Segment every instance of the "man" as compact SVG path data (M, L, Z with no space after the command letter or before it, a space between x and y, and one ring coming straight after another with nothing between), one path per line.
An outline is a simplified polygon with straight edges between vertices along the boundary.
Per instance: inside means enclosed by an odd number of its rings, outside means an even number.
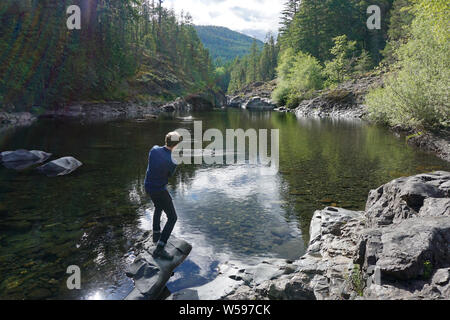
M177 220L177 215L170 195L167 189L168 178L174 175L177 165L172 157L172 152L178 144L182 142L182 136L176 132L172 132L166 135L164 147L154 146L149 153L149 162L145 182L145 188L155 206L155 210L153 220L153 242L158 244L153 254L154 258L160 258L166 260L171 260L174 258L165 250L165 246L172 232ZM160 224L162 210L166 213L168 220L162 232Z

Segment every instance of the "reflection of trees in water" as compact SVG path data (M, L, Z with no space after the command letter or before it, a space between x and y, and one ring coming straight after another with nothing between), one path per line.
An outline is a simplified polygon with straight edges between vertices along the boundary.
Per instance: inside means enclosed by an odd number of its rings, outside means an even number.
M0 139L0 150L37 149L53 153L55 157L71 155L83 162L84 166L68 177L51 179L29 172L22 174L0 168L0 230L0 271L3 281L0 285L0 297L27 298L35 288L43 288L50 291L50 297L80 298L80 292L69 293L52 282L65 283L67 266L75 264L85 270L86 288L112 287L123 275L124 256L139 234L140 219L151 205L144 189L144 182L149 151L152 146L162 144L166 133L183 125L176 119L169 119L158 122L117 122L102 124L86 124L43 121L31 127L18 130ZM411 175L428 170L450 169L447 164L435 157L414 151L383 129L366 125L325 120L300 122L291 114L241 112L237 110L194 115L194 118L204 119L204 128L280 128L280 172L277 184L273 183L272 196L258 198L262 182L251 176L253 194L240 193L239 188L228 187L219 181L215 183L216 190L209 195L207 187L199 194L200 200L189 202L181 198L195 188L196 176L204 170L221 170L227 167L181 165L175 177L170 179L169 187L178 201L183 201L183 213L187 215L186 231L201 230L218 250L231 250L245 255L244 247L260 253L282 250L272 242L277 239L273 232L283 233L270 225L287 226L286 221L297 220L306 242L311 218L314 211L329 205L348 206L352 209L363 208L369 188L374 188L401 175ZM286 203L267 208L268 199ZM274 212L283 215L284 221L274 220ZM211 215L200 217L199 212L211 212ZM230 194L223 192L220 188L229 189ZM26 275L19 274L26 269Z

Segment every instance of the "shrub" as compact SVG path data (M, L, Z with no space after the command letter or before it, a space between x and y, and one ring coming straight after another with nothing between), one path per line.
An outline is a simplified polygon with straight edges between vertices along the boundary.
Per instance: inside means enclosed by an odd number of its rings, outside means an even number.
M343 35L337 37L333 39L335 44L333 48L330 51L335 58L331 61L326 62L324 72L328 77L331 82L341 82L347 79L349 75L353 72L353 64L355 63L356 59L354 55L356 50L356 41L348 41L347 36Z
M278 83L277 87L273 93L272 98L278 105L285 105L291 108L298 106L301 100L310 98L315 90L323 88L323 81L322 68L318 60L311 56L302 52L295 54L292 49L287 49L281 56L279 66L277 70L278 74Z
M370 115L373 120L393 126L399 125L406 128L443 129L450 127L450 107L448 85L450 81L450 45L448 29L448 18L445 13L449 11L450 3L446 3L420 0L416 6L416 17L412 23L411 38L405 45L400 46L397 53L398 61L393 68L398 71L387 77L384 88L376 89L369 93L366 99Z

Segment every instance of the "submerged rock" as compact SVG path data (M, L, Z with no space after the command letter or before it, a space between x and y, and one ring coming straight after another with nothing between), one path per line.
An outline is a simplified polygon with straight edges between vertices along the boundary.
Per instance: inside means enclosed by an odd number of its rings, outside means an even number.
M72 157L65 157L50 162L42 166L37 168L38 171L50 177L61 176L67 175L71 173L83 165L80 161Z
M50 158L52 154L41 151L35 150L30 151L21 149L22 150L11 151L7 151L0 153L0 160L6 168L17 170L24 170L34 165L39 164L44 162Z
M188 243L173 236L169 239L166 249L174 258L170 261L153 258L152 253L156 248L151 235L147 232L136 246L138 255L132 265L128 267L127 276L133 279L135 284L135 288L124 300L160 300L170 295L170 292L167 291L166 284L172 276L174 269L180 265L185 260L192 250L192 246Z

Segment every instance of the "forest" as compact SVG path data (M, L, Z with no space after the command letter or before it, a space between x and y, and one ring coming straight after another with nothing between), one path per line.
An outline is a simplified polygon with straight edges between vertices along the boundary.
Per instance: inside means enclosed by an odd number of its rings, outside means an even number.
M149 95L156 95L156 99L169 100L181 95L214 87L214 70L208 51L203 46L194 28L192 18L189 14L178 15L163 7L163 1L137 0L65 0L61 1L45 0L5 0L0 2L0 22L2 26L0 33L0 105L4 109L27 111L37 109L56 108L73 101L103 101L139 99L146 101ZM69 5L78 5L81 9L81 30L68 30L66 26L67 15L66 10Z
M277 79L277 86L272 98L277 104L295 108L301 100L310 98L316 94L317 90L334 87L340 83L370 74L384 74L385 86L370 93L366 102L369 107L371 120L392 126L400 125L405 128L427 129L439 131L449 129L450 109L448 94L449 73L450 67L448 21L450 0L381 0L377 1L355 0L344 1L340 0L315 1L311 0L289 0L285 4L281 19L281 25L276 43L270 36L262 52L253 48L251 54L236 60L229 68L231 77L228 92L235 93L251 82ZM368 18L367 9L369 5L378 5L381 10L381 29L370 30L366 23ZM266 63L270 60L276 56L276 63Z
M384 74L385 86L370 93L366 99L372 120L388 125L441 131L449 127L450 109L448 95L450 52L449 47L448 16L450 0L328 0L324 1L302 0L286 0L281 16L278 35L268 34L263 46L255 39L249 49L248 40L219 28L195 27L189 12L178 15L163 6L164 0L67 0L55 2L50 0L5 0L0 3L0 109L39 112L45 109L57 108L74 101L168 101L177 97L209 90L236 93L247 85L255 82L276 80L277 86L271 98L279 105L294 108L303 100L311 98L321 89L332 88L343 82L372 74ZM67 17L66 8L71 4L79 5L83 13L81 30L69 30L65 27ZM217 50L207 50L198 33L211 40L214 48L220 48L220 37L232 38L225 59L218 59ZM381 8L381 29L371 30L367 26L367 9L371 4Z

